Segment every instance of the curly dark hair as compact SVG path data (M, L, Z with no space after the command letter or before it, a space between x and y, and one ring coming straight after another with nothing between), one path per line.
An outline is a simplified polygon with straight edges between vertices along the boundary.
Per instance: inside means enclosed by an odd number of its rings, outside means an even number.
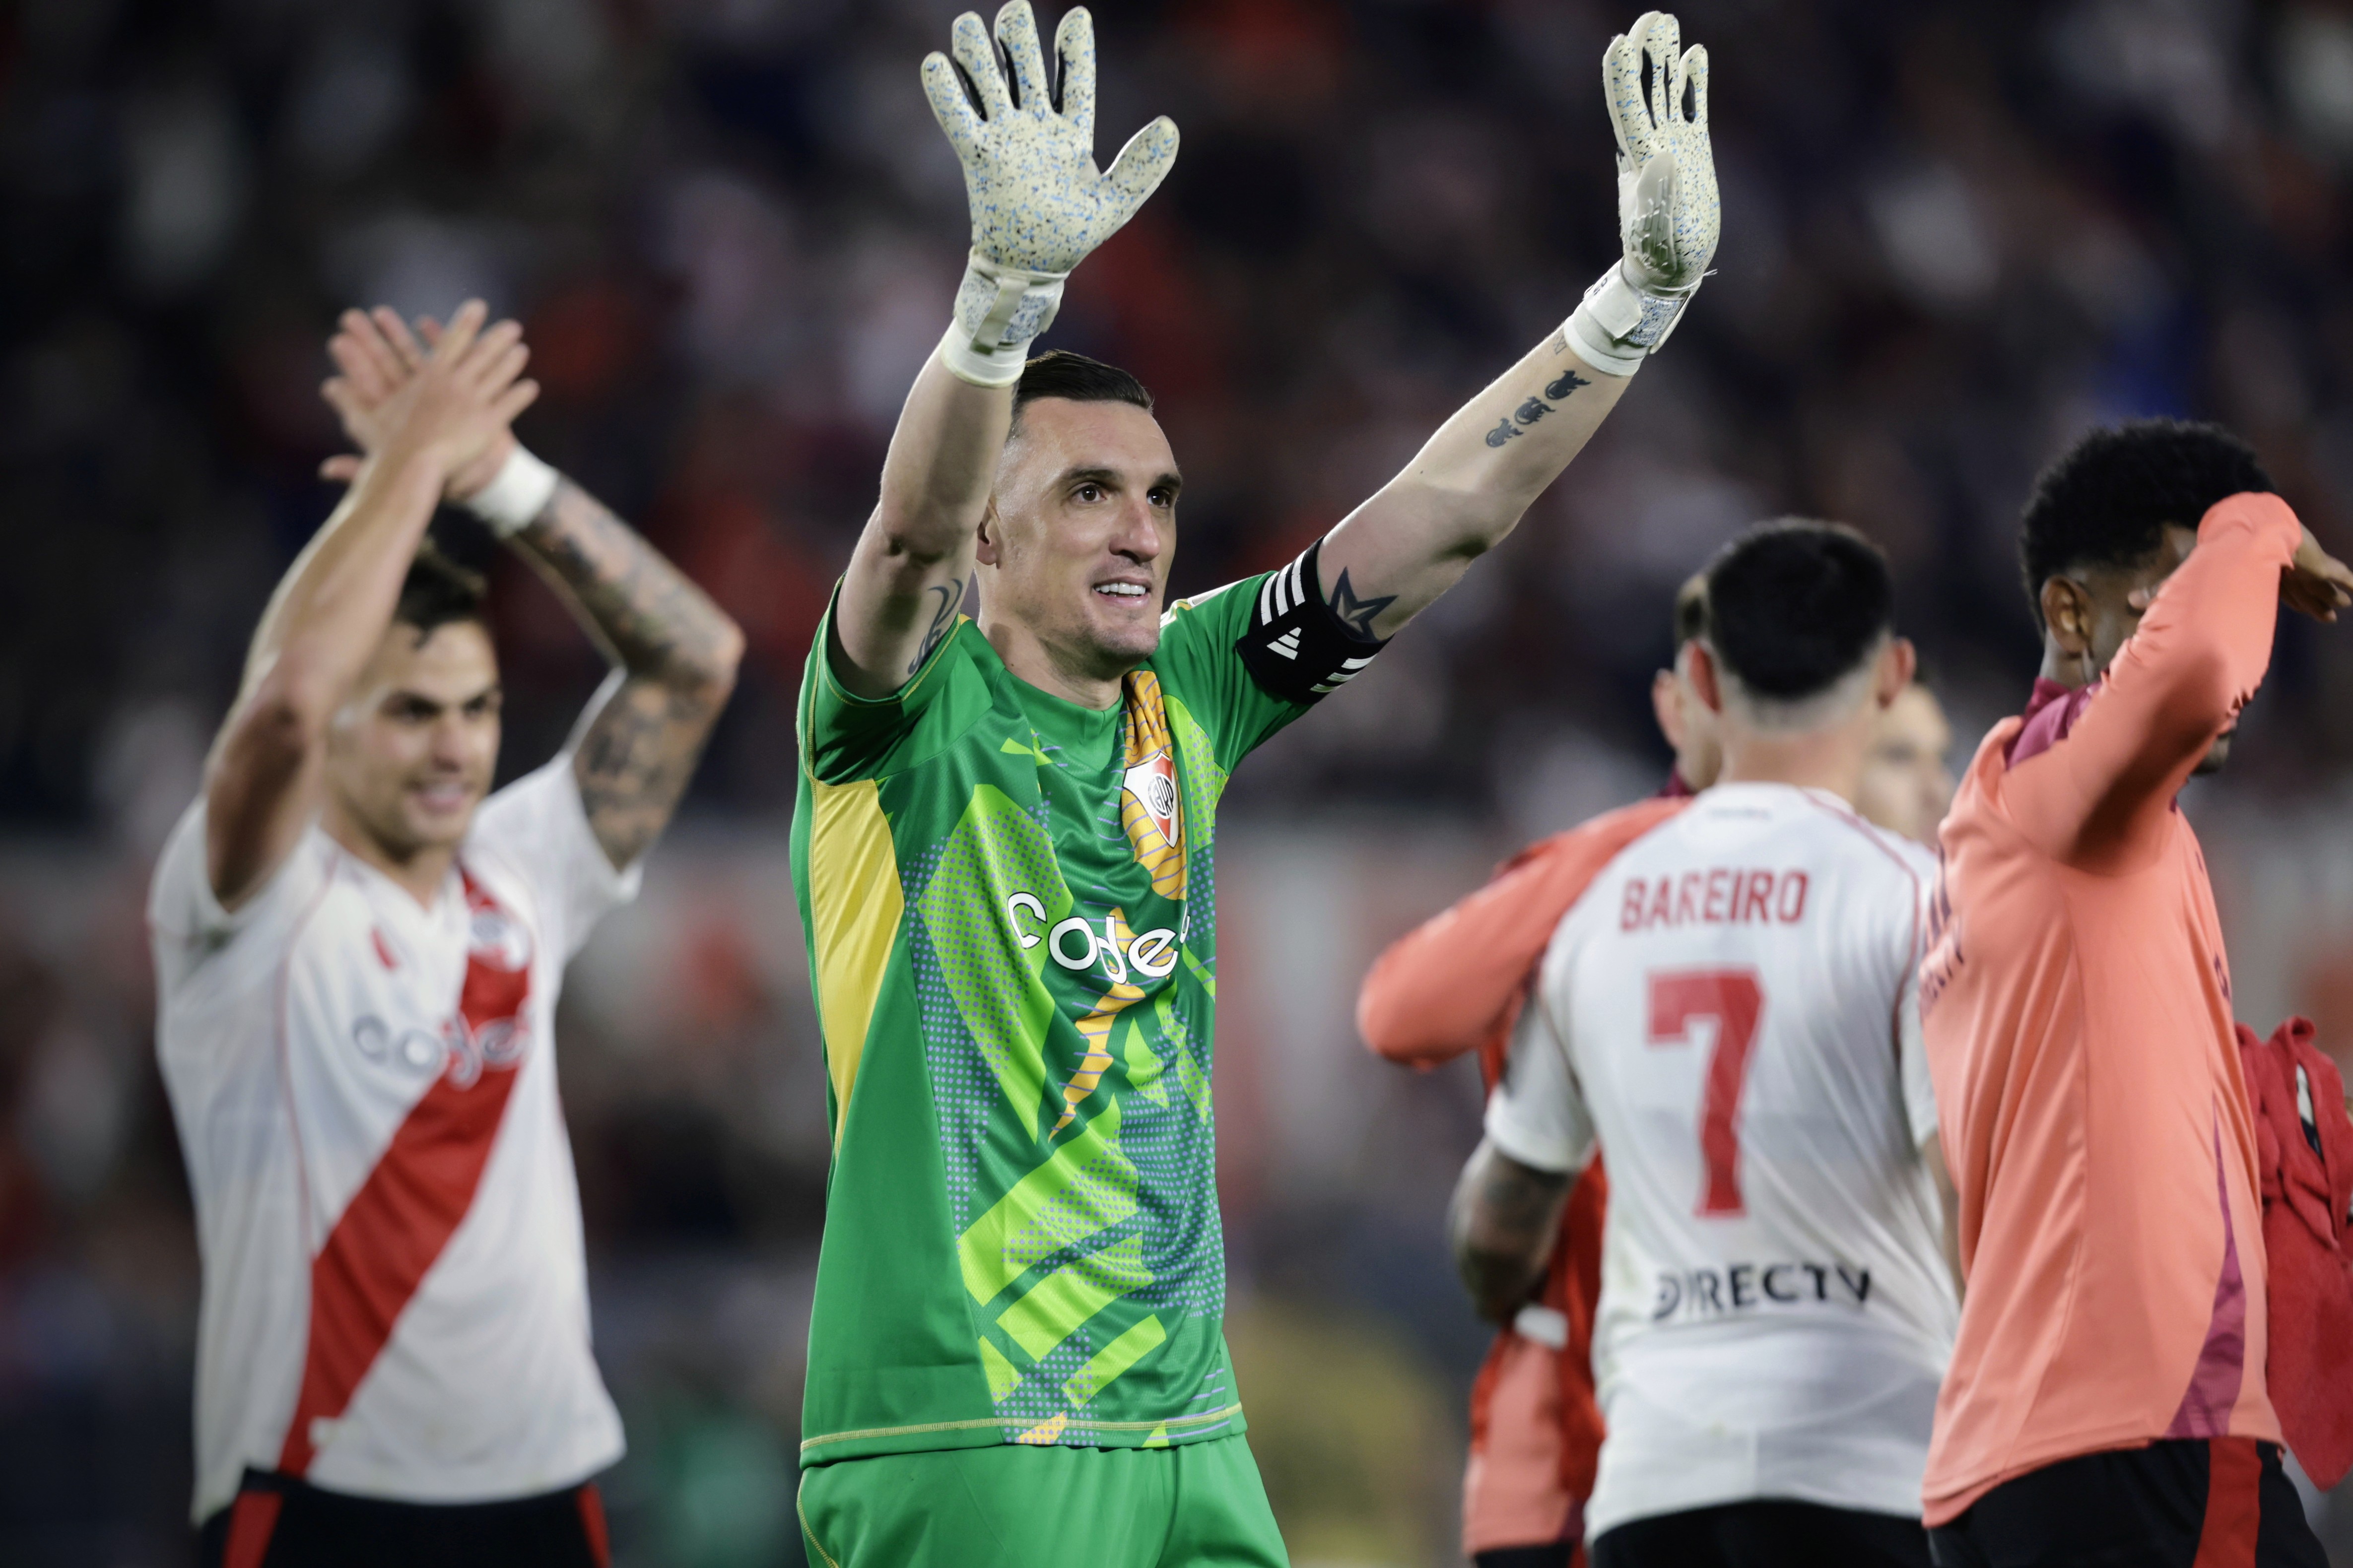
M2153 418L2091 431L2042 472L2021 517L2019 549L2024 585L2039 626L2042 585L2052 576L2084 567L2127 568L2146 561L2160 548L2166 523L2195 528L2211 506L2234 493L2274 490L2274 485L2250 446L2214 424Z
M396 623L416 628L420 645L444 624L470 621L486 624L484 604L487 585L483 577L449 559L428 533L423 541L404 581L393 616Z
M1814 521L1788 519L1755 525L1724 547L1706 568L1704 595L1708 641L1717 659L1752 694L1778 701L1797 701L1819 695L1853 670L1893 626L1894 588L1890 566L1880 549L1850 527Z

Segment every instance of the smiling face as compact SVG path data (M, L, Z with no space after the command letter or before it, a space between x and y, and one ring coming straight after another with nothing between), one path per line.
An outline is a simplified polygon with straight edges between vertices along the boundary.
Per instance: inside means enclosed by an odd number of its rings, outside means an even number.
M340 837L364 837L375 858L399 865L424 852L454 848L461 842L494 774L501 736L501 691L496 657L487 630L476 620L444 623L420 637L417 627L396 620L329 732L325 770L331 829Z
M1167 439L1151 413L1129 404L1047 397L1026 404L1005 447L977 549L984 630L997 642L999 626L1017 629L1069 683L1117 681L1157 647L1165 587L1176 540L1176 505L1180 480Z

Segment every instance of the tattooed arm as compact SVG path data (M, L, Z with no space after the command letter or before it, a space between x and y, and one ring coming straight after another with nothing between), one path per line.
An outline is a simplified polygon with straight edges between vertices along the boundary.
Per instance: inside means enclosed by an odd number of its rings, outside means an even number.
M1574 1177L1572 1173L1545 1171L1525 1165L1483 1140L1465 1167L1450 1207L1449 1233L1459 1272L1482 1318L1499 1323L1508 1323L1543 1275Z
M1477 557L1509 535L1529 506L1574 458L1619 399L1631 377L1603 374L1580 358L1563 332L1555 332L1441 425L1406 468L1346 518L1327 539L1320 555L1322 587L1335 610L1367 637L1388 637L1455 584Z
M613 866L624 869L645 852L674 813L716 719L732 691L744 640L739 628L702 590L592 497L567 479L561 480L545 508L512 539L520 552L548 579L623 675L587 718L575 750L574 764L589 822Z

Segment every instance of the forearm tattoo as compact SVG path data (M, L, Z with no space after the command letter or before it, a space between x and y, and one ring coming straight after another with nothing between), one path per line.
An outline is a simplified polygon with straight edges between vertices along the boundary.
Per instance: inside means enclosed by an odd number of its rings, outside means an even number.
M1534 1170L1489 1147L1482 1147L1465 1172L1455 1197L1451 1226L1459 1272L1483 1315L1500 1321L1523 1301L1546 1262L1571 1178L1567 1173Z
M741 639L728 618L703 592L600 503L567 479L560 483L547 508L517 536L532 559L568 593L577 611L627 673L626 680L595 715L576 749L575 765L589 822L614 865L625 868L646 850L673 814L733 683L734 651Z
M1524 427L1532 426L1546 416L1557 411L1557 405L1565 401L1577 390L1593 384L1572 371L1565 371L1557 377L1545 385L1542 397L1529 396L1484 437L1486 444L1492 447L1499 447L1524 433ZM1556 343L1555 352L1559 353L1564 345Z

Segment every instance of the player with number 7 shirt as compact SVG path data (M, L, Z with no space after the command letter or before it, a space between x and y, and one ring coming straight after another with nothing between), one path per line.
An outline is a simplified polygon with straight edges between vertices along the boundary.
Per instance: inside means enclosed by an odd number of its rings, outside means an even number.
M1592 1362L1608 1431L1584 1522L1595 1568L1798 1563L1925 1564L1930 1560L1916 1500L1936 1394L1958 1318L1947 1194L1917 1013L1927 854L1859 817L1852 806L1883 714L1911 679L1913 650L1892 632L1892 583L1883 556L1852 531L1816 522L1763 524L1725 547L1706 571L1707 628L1689 652L1692 682L1721 723L1721 781L1681 809L1657 806L1593 872L1552 934L1451 1216L1458 1263L1486 1316L1503 1321L1527 1298L1576 1173L1606 1144L1610 1178Z

